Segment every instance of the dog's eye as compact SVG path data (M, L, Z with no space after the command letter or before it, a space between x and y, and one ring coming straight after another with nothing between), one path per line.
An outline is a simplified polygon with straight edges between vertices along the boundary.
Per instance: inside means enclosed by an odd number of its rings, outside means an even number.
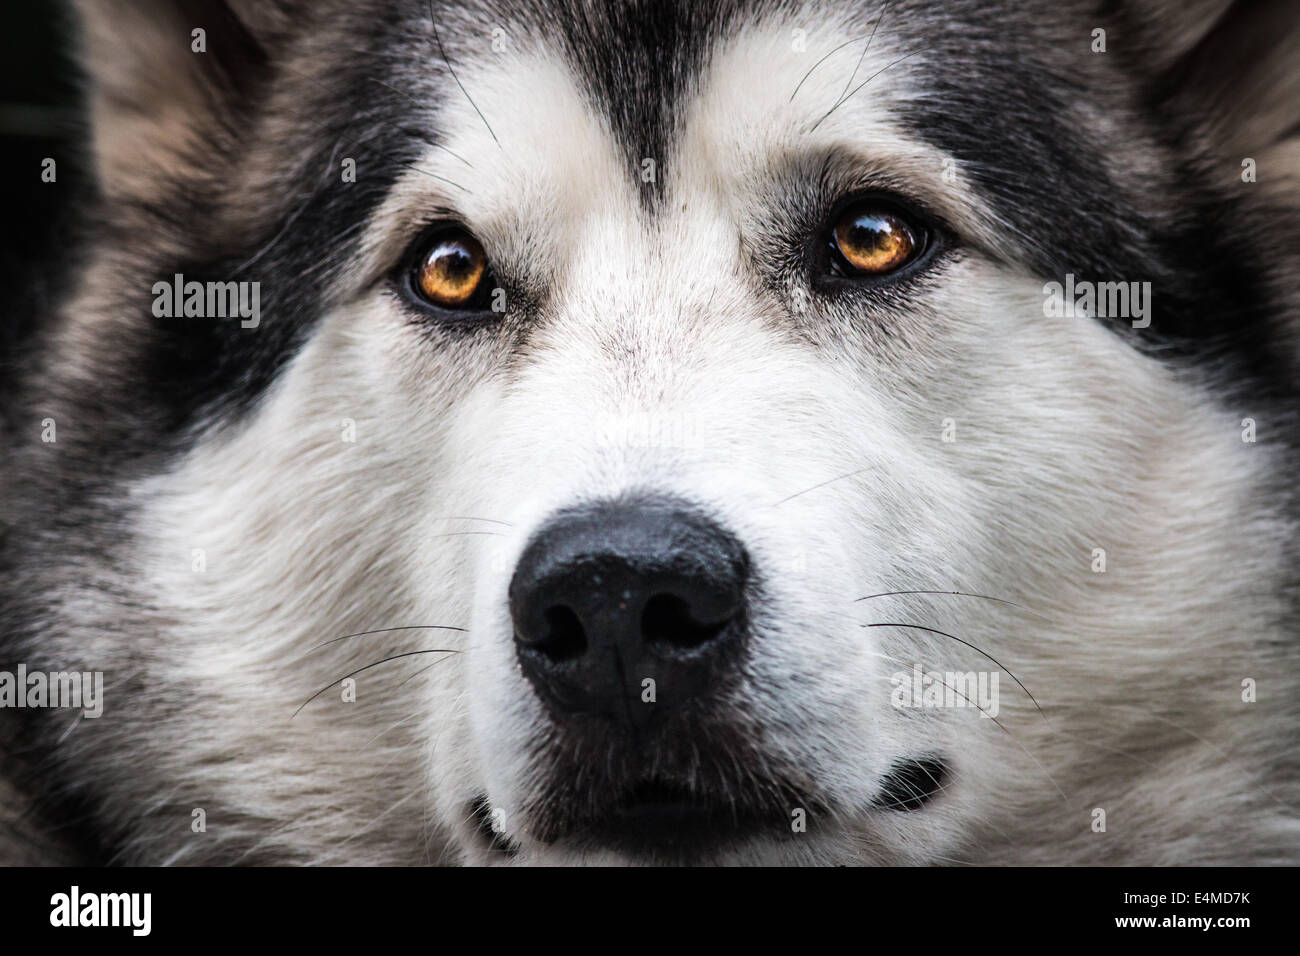
M912 261L923 251L925 243L924 233L890 208L871 201L863 201L845 209L833 226L829 239L832 266L838 268L839 274L847 276L882 276L895 271Z
M463 310L479 307L482 303L483 294L490 284L487 280L490 272L486 255L480 243L462 228L452 228L438 233L425 240L413 266L412 286L421 298L438 307L451 310Z

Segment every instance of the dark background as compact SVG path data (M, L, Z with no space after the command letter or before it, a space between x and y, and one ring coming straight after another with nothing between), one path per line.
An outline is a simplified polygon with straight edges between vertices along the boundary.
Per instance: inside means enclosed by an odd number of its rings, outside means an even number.
M0 187L5 224L0 245L0 375L6 375L6 361L59 292L75 256L74 239L80 224L76 213L87 197L85 126L81 106L81 80L72 61L74 21L68 4L59 0L5 0L0 5ZM41 162L47 156L57 162L57 182L41 182Z

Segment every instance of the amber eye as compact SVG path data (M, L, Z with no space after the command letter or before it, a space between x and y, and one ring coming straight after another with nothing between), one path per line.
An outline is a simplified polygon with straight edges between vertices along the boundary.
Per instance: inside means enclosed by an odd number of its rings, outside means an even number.
M895 271L914 259L923 249L923 235L896 213L877 204L866 202L849 207L840 217L833 228L830 243L840 262L840 271L847 276L879 276Z
M489 272L486 254L478 241L462 229L452 229L433 236L427 243L414 266L413 285L418 294L434 305L448 309L467 309L477 305L487 284L486 280Z

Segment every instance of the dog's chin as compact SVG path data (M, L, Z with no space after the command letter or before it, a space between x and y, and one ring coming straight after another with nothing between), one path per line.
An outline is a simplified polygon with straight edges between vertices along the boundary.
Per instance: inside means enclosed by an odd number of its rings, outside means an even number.
M567 806L541 805L530 815L518 840L492 828L484 797L476 801L473 814L478 822L476 837L479 855L504 862L543 864L660 865L701 865L745 860L778 862L798 854L791 844L801 828L792 828L789 808L721 797L707 797L672 782L645 780L606 800L589 805L579 814Z
M647 780L628 791L603 810L572 822L556 841L581 853L599 856L610 855L635 863L702 863L733 855L757 843L768 844L790 831L788 813L779 808L761 809L751 804L706 798L669 783Z
M674 865L756 864L773 865L836 861L835 836L843 833L843 821L861 814L834 810L817 798L791 801L789 791L775 782L760 793L702 792L668 779L645 779L599 801L584 801L582 811L574 811L572 795L567 800L552 789L547 800L533 807L517 837L493 826L487 796L477 797L468 814L475 823L475 859L521 864ZM924 808L941 793L949 773L946 761L935 754L896 759L863 809L867 813L911 813Z
M550 843L526 842L519 847L508 862L526 866L675 866L698 867L727 866L785 866L849 862L843 851L843 830L839 827L814 834L792 829L788 815L774 814L769 817L731 817L727 811L690 802L664 801L632 806L577 828Z

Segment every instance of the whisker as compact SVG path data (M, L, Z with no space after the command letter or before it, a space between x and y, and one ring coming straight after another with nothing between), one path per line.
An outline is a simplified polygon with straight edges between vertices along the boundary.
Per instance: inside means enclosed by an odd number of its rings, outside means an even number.
M501 148L500 142L485 116L472 99L447 58L436 24L432 0L428 0L428 9L432 32L439 52L450 74L470 104L483 122L495 142Z
M1067 732L1053 725L1052 730L1056 734L1064 736L1101 750L1122 756L1135 762L1145 769L1154 770L1157 765L1154 760L1146 759L1127 751L1101 744L1086 736Z
M1032 610L1023 605L1009 600L971 592L944 590L900 590L898 591L882 592L868 595L855 599L853 603L886 596L911 595L944 595L974 597L1019 608L1051 624L1051 619Z
M422 174L430 178L447 183L466 192L470 192L467 188L458 183L440 175L432 173L417 166L412 163L398 162L397 165Z
M311 648L312 651L328 645L356 637L407 630L422 629L440 629L461 632L467 632L466 628L454 626L434 625L410 625L371 630L346 635L328 640Z
M926 765L924 761L912 761L913 765L925 775L933 786L928 794L924 791L913 788L910 781L904 779L899 781L893 772L886 775L886 779L894 775L896 783L907 789L907 794L900 799L895 799L889 802L875 804L884 809L905 809L908 802L919 799L924 800L936 795L949 792L949 787L941 783ZM943 775L950 777L955 776L946 761L942 761ZM883 791L879 798L885 796Z
M934 679L950 689L956 694L960 696L1009 734L1004 726L984 708L951 685L944 681L941 675L933 672ZM899 665L906 666L917 663L916 661L910 661L876 650L868 651L871 656L892 662Z
M830 115L878 76L889 69L907 59L925 52L929 52L934 47L930 47L922 50L918 50L900 57L879 70L837 102L809 129L808 133L814 132Z
M411 133L433 147L442 150L472 169L473 165L466 159L442 144L431 139L411 129ZM420 101L406 92L392 85L377 78L368 76L364 79L382 86L404 97L417 106L423 106Z
M507 521L471 516L436 516L430 520L469 520L497 524L508 527L513 527L512 523Z
M888 0L883 3L879 16L878 16L862 53L859 58L852 73L847 81L840 97L840 102L844 99L864 60L870 48L888 5Z
M370 738L363 744L361 749L367 749L373 743L399 727L421 716L425 713L425 709L418 709L413 713L391 725ZM416 673L422 673L435 665L429 665Z
M792 93L788 102L792 101L804 83L818 67L837 52L844 48L864 39L865 35L852 38L842 43L834 48L818 60L805 74Z
M1068 806L1070 801L1055 779L1047 769L1030 750L995 717L988 715L986 710L943 680L939 674L933 674L934 678L967 700L974 707L984 714L998 726L1022 752L1032 760L1057 791ZM906 664L907 662L887 654L874 652L876 656L899 663Z
M366 824L352 831L347 837L335 844L335 848L344 847L352 841L370 831L387 816L413 798L421 794L417 789L398 799L385 810L379 813Z
M62 745L73 732L81 723L84 716L83 712L77 711L73 719L69 724L67 728L57 740L56 745Z
M936 859L945 863L970 867L983 867L985 864L937 854L930 854Z
M775 507L785 503L795 498L834 483L875 469L877 466L872 465L832 478L788 496L774 503L771 507Z
M990 714L964 694L948 683L938 674L933 674L934 679L965 699L974 707L991 720L1035 763L1056 790L1066 804L1070 803L1069 799L1051 774L1031 751L995 717ZM900 664L907 664L908 662L888 654L875 651L874 656Z
M438 663L441 661L436 661L417 671L400 682L395 686L399 687L403 686L412 680L428 671Z
M472 530L468 531L463 531L443 533L429 535L430 538L454 536L480 536L484 535L493 536L505 536L504 532L478 530Z
M1180 731L1209 747L1229 763L1236 764L1231 755L1218 745L1197 733L1178 723L1139 705L1126 702L1108 705L1134 709L1145 715ZM1293 810L1296 808L1279 798L1272 792L1262 786L1256 786L1257 790L1288 810Z
M331 682L316 692L294 711L291 719L295 718L303 709L315 699L336 685L369 669L397 660L431 653L457 654L462 653L458 650L452 649L426 649L407 652L391 656L364 666L341 677Z
M931 627L921 625L901 623L871 623L860 625L865 628L890 627L909 628L928 632L949 638L974 650L1006 672L1026 694L1034 704L1039 713L1046 719L1046 715L1032 694L1019 679L1004 665L994 657L972 643L948 633Z

